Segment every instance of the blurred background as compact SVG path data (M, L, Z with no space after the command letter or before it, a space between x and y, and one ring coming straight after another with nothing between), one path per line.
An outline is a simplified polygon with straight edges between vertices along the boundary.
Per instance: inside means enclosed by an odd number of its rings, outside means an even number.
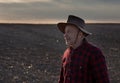
M109 75L111 83L119 83L120 81L120 62L119 58L120 58L120 23L120 8L119 10L120 4L119 6L120 2L119 0L84 0L49 0L26 0L28 1L20 0L0 0L0 83L57 83L59 78L61 63L61 58L63 53L66 48L65 43L63 38L63 34L59 31L56 25L59 22L66 22L67 19L70 14L78 16L82 18L86 21L86 29L94 34L92 35L87 37L87 40L97 46L100 47L103 52L105 56L109 72Z

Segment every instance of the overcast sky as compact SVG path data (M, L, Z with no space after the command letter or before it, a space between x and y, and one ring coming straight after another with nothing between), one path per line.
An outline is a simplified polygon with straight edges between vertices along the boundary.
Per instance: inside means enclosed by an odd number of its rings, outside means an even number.
M120 23L120 0L0 0L0 22L6 22L13 23L17 22L24 23L51 23L66 22L68 15L76 15L84 19L87 23L96 22L109 22Z

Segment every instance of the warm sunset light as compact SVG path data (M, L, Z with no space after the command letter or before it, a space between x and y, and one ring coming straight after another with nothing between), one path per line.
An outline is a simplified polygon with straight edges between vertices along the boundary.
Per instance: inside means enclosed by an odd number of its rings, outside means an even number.
M0 3L13 3L17 2L15 3L26 2L33 2L37 1L42 2L49 2L53 0L25 0L27 1L23 0L0 0Z
M120 0L0 0L0 83L120 83Z

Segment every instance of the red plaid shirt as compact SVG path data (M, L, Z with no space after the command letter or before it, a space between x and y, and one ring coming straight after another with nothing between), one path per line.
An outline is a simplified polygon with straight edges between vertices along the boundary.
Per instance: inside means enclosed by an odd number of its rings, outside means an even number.
M107 72L107 68L105 60L105 58L102 53L100 49L90 44L85 40L87 39L84 39L82 45L81 44L78 48L74 49L69 48L67 49L66 50L63 56L62 61L61 73L60 76L59 83L109 83L108 73Z

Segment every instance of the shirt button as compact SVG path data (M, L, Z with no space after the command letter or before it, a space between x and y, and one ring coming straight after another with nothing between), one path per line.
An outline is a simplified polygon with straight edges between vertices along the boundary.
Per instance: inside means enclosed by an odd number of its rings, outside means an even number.
M82 69L82 66L80 66L79 69Z

